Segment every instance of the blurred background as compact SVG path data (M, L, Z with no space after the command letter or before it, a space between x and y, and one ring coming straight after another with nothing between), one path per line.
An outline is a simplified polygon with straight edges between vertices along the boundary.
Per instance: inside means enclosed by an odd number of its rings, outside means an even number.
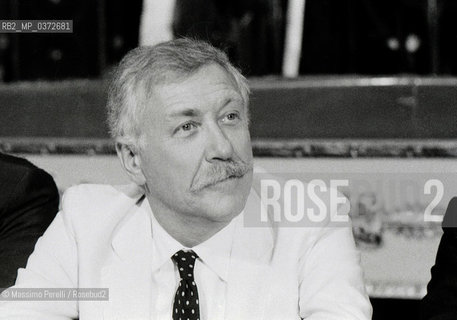
M457 195L457 19L457 0L242 0L0 0L0 20L73 20L73 33L0 33L0 151L23 156L52 174L61 192L76 183L126 183L127 179L120 169L105 123L105 108L107 84L112 69L129 50L139 45L150 45L177 37L187 36L206 40L223 49L248 78L252 89L251 107L253 149L257 163L275 174L344 174L355 181L364 181L358 188L346 190L345 195L350 199L355 238L360 249L367 286L374 308L374 319L415 319L419 317L419 301L425 294L441 233L440 222L424 223L424 207L431 201L423 195L424 182L431 178L443 180L444 195L432 213L442 217L450 197ZM405 181L414 185L412 197L407 198L400 188L394 201L386 195L392 185L402 185Z
M293 40L292 47L299 47L298 75L346 74L379 75L413 74L428 75L451 75L457 73L457 23L455 17L457 13L457 3L452 0L245 0L224 1L220 0L134 0L130 1L112 0L34 0L1 0L0 5L0 19L70 19L74 21L74 32L70 34L0 34L0 82L42 79L95 78L103 76L126 52L141 43L149 44L175 36L190 36L204 39L226 50L233 61L249 76L283 75L285 51L290 50L291 44L287 42Z

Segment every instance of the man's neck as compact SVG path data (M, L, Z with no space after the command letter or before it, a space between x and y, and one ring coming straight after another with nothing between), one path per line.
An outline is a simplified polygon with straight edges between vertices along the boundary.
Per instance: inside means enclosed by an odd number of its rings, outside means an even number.
M230 223L230 221L215 222L201 217L180 215L170 210L156 206L154 203L146 198L145 201L149 201L149 203L155 218L164 230L172 237L184 246L190 248L194 247L210 238Z

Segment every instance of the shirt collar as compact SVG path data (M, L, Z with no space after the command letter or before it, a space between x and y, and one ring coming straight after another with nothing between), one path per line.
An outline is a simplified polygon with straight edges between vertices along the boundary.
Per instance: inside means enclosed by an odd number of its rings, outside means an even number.
M192 248L207 266L217 274L222 280L227 281L231 255L235 229L237 224L239 224L242 220L240 217L242 213L236 217L226 226L210 238L202 243Z
M150 214L151 220L151 231L153 239L153 251L152 272L154 272L167 262L171 260L171 256L179 250L192 250L197 253L203 264L205 264L223 280L227 282L232 246L236 225L241 223L243 212L236 217L226 226L210 238L202 243L192 248L185 247L175 239L159 224L154 215L146 197L141 206L145 210Z

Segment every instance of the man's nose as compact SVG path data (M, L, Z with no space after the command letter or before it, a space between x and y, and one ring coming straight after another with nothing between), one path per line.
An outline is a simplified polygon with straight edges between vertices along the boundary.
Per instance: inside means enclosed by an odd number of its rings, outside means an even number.
M233 146L230 140L227 136L225 132L221 129L219 125L215 124L209 127L207 133L206 159L207 161L211 162L215 160L228 160L232 158L234 150L233 151Z

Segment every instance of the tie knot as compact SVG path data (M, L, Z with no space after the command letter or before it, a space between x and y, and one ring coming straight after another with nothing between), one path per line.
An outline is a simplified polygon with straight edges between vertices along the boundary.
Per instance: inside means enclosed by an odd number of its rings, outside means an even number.
M176 262L180 275L182 279L188 279L192 280L194 276L194 269L195 261L198 256L193 250L185 252L187 251L180 250L172 256L172 260Z

